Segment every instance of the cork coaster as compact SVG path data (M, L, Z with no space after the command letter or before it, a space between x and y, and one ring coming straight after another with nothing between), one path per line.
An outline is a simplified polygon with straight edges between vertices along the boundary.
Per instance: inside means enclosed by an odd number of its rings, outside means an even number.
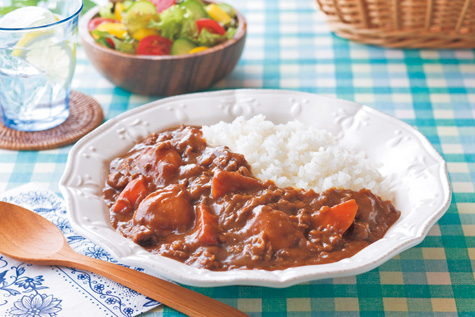
M0 148L12 150L43 150L61 147L72 143L78 140L101 124L104 118L102 110L98 102L91 97L77 91L72 91L70 97L70 115L68 119L58 126L47 130L34 132L27 132L14 130L6 127L0 122Z

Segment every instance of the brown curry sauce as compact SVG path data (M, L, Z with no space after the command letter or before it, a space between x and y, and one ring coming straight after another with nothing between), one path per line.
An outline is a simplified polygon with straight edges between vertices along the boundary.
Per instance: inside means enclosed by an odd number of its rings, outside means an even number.
M104 198L110 209L110 216L113 227L122 234L150 251L196 267L219 271L235 269L257 269L274 270L305 265L328 263L349 257L383 236L391 225L395 223L401 213L388 201L384 201L366 189L358 191L339 189L331 189L322 193L293 188L279 188L271 181L261 181L252 175L251 168L243 156L232 152L225 146L211 147L207 145L199 127L181 126L181 127L150 135L127 153L111 162L109 175L103 193ZM356 216L345 226L323 220L327 211L351 201L357 205Z

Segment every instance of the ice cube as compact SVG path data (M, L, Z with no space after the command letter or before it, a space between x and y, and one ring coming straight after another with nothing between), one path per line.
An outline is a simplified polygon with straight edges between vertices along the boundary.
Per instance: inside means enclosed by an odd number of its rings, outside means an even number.
M2 88L0 91L0 101L5 111L9 112L28 111L29 107L34 107L40 103L44 98L48 98L51 92L51 88L48 84L45 74L24 60L7 54L0 50L0 84ZM13 113L9 116L15 116Z
M0 28L28 28L41 26L50 24L54 23L58 20L53 13L47 9L40 7L31 6L27 6L15 10L8 13L0 18Z
M0 70L5 76L29 77L44 74L40 70L32 65L22 58L20 58L13 56L7 52L0 50Z

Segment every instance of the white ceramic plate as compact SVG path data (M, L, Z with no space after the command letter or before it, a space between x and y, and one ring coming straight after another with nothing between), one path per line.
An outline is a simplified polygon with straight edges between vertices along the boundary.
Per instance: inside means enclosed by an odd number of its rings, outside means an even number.
M159 100L126 112L108 121L79 141L71 150L65 171L60 182L60 188L66 201L72 226L80 234L105 248L116 258L125 264L141 267L181 283L196 286L248 285L284 287L306 281L359 274L371 270L403 251L421 242L430 229L447 210L451 195L445 162L423 135L407 124L371 108L347 101L312 94L278 90L254 90L242 89L184 95ZM242 115L249 118L260 113L265 114L267 118L275 123L282 123L295 119L341 136L342 143L365 151L370 159L384 163L381 171L382 175L396 174L394 206L401 211L401 217L382 238L350 258L329 264L306 266L275 271L249 270L218 272L194 268L168 258L151 254L116 232L109 223L109 211L100 194L108 173L108 166L111 159L126 152L137 142L152 133L181 124L204 125L216 123L221 120L230 122L236 117Z

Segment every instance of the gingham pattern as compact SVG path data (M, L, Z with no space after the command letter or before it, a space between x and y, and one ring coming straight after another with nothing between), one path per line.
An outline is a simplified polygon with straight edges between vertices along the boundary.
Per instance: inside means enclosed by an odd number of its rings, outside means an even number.
M373 107L398 118L416 127L427 137L446 160L454 193L450 208L421 244L397 256L376 269L364 274L345 278L321 280L282 289L243 286L193 289L234 306L252 316L380 316L475 316L475 59L473 50L397 50L366 46L338 38L328 31L312 0L289 1L285 0L237 0L229 1L244 13L248 20L248 37L242 58L231 75L210 89L241 88L278 88L311 92L352 100ZM55 150L28 153L0 150L0 191L33 181L39 182L58 193L58 182L63 171L70 147ZM90 95L100 102L108 119L154 99L135 95L113 86L96 72L80 48L73 88ZM147 316L173 316L179 314L168 308L164 308Z

